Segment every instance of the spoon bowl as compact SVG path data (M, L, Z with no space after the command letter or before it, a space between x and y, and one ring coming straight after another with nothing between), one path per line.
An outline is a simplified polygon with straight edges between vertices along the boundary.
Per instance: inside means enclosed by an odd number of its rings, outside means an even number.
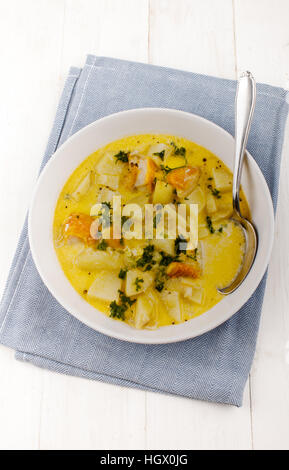
M218 288L219 292L224 295L227 295L233 292L237 289L247 276L253 264L256 255L258 243L258 239L257 232L253 224L246 219L241 217L237 212L235 212L230 220L237 224L241 227L244 234L245 242L245 247L244 254L241 266L237 274L231 283L231 284L223 288Z
M237 274L230 284L222 288L218 288L219 292L225 296L235 291L241 284L247 276L254 262L258 246L258 238L257 231L253 224L241 215L239 196L242 170L246 147L256 102L256 83L254 78L250 72L246 71L241 76L238 82L235 106L235 153L232 194L233 198L233 213L231 220L242 228L245 239L245 248L242 263Z

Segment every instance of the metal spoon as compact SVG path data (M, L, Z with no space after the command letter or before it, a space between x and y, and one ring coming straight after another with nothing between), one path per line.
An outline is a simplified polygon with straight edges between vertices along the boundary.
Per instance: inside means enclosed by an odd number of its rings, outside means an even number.
M226 295L231 293L237 289L247 276L251 268L255 258L258 244L257 232L253 224L241 215L239 197L242 170L245 151L254 111L256 98L256 85L255 80L251 73L247 71L242 74L238 82L235 105L235 154L232 195L233 197L233 213L231 220L241 226L243 230L245 238L245 249L242 264L236 276L228 286L218 289L219 292Z

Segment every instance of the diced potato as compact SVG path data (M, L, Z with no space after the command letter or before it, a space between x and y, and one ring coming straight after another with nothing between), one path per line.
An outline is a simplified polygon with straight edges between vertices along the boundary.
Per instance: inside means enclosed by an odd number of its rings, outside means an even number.
M72 197L77 201L78 201L86 194L90 187L92 180L92 172L90 171L81 181L78 185L74 192L72 193Z
M184 285L182 290L183 294L184 297L186 298L190 298L192 295L192 288L193 287Z
M121 178L117 175L110 175L102 174L100 175L96 175L96 184L106 186L114 190L117 190L119 186L119 178Z
M144 272L138 269L132 269L127 272L126 279L126 285L125 292L127 296L131 296L139 294L143 292L152 284L154 279L154 275L150 272Z
M136 304L135 316L134 320L134 324L137 329L141 329L142 328L150 321L153 314L154 306L153 301L144 294L142 294L138 296Z
M159 179L156 183L154 192L153 197L153 204L157 204L157 203L165 205L166 204L170 203L173 199L174 189L170 184L165 182L166 181L159 181Z
M175 240L171 239L154 239L153 241L153 245L159 250L164 252L169 255L174 256L175 252Z
M211 171L213 171L213 175L216 189L225 191L228 190L232 189L232 175L225 170L219 169L215 169L215 168Z
M117 272L105 271L100 271L88 290L87 295L89 297L97 298L109 302L113 301L117 301L119 296L119 290L121 289L121 285L122 281L118 277Z
M193 302L200 304L202 303L204 290L203 288L199 286L196 286L192 288L192 293L190 299Z
M170 291L164 290L160 294L168 313L175 321L180 322L181 320L180 296L179 292L174 291Z
M181 307L183 318L189 319L187 318L192 318L195 316L194 305L194 304L187 299L186 298L182 298L184 299L181 299Z
M213 195L209 193L207 196L207 199L206 206L208 214L210 215L216 212L217 211L217 207L215 199Z
M123 255L117 252L111 252L107 251L95 250L91 248L86 248L78 255L75 262L79 268L84 270L91 271L96 270L104 266L108 269L117 270L121 268L124 264Z
M103 187L100 191L97 198L97 202L101 202L99 203L106 202L112 202L113 198L113 196L118 195L120 194L111 190L105 187Z
M203 300L204 288L197 282L192 280L188 278L183 278L181 281L183 289L183 293L184 297L191 301L196 303L201 304Z
M188 205L193 204L198 204L198 211L199 213L204 209L206 202L204 191L198 186L194 191L185 198L181 200L181 202Z
M121 175L122 172L124 168L125 167L123 162L117 161L113 153L109 152L111 153L106 153L97 164L96 166L96 170L98 174L115 175Z

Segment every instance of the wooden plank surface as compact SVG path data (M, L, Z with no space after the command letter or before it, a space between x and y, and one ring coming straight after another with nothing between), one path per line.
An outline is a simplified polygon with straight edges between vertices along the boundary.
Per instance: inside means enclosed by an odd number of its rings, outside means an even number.
M2 290L29 202L65 76L70 65L82 66L86 54L107 55L174 67L234 79L241 70L250 68L258 80L288 88L289 68L289 30L287 26L289 4L287 0L146 0L12 0L0 0L0 48L3 67L0 81L3 92L0 114L2 151L0 156L2 216L6 229L1 231L0 258L1 265L0 286ZM56 374L14 361L13 352L0 347L0 372L2 377L0 391L0 448L83 449L189 448L194 449L289 448L289 363L288 234L289 174L288 164L289 144L287 140L284 151L276 227L276 238L270 268L257 351L250 379L246 387L243 407L239 409L111 386L106 384Z

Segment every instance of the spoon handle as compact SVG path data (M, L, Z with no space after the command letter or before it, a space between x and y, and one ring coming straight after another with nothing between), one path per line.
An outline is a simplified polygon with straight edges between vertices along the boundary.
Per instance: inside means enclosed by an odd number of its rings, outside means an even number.
M235 104L235 154L233 180L233 208L240 214L239 194L243 161L250 129L255 106L256 96L256 83L254 78L251 73L247 71L242 74L238 81Z

